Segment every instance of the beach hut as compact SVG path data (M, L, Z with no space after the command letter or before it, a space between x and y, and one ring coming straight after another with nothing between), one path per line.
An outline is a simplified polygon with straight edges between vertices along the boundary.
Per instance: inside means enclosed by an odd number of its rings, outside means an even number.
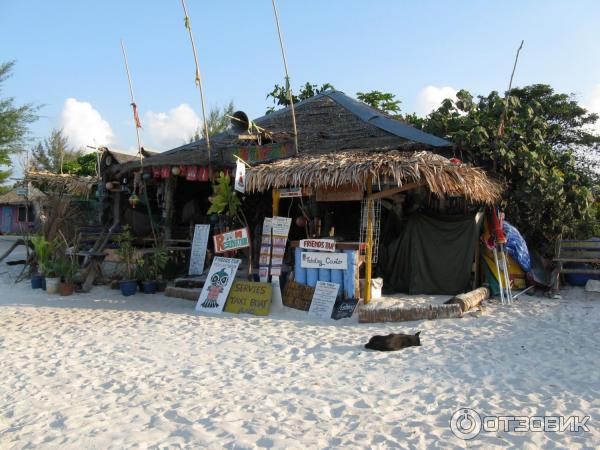
M45 196L40 190L30 185L23 185L23 184L14 188L0 197L0 232L4 234L16 233L33 228L39 218L43 201Z

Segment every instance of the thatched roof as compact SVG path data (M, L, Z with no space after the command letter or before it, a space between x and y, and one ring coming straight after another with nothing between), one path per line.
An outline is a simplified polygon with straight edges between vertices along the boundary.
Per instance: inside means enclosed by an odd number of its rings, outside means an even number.
M452 143L414 128L381 112L353 99L338 91L328 91L295 104L295 109L298 134L299 150L302 155L331 153L350 149L367 151L433 149L450 148ZM208 155L205 141L203 140L184 145L143 160L143 166L184 165L208 165ZM257 125L274 135L279 143L289 142L293 140L291 112L289 106L252 121ZM228 130L211 138L212 161L215 167L231 167L235 165L235 159L232 154L240 144L237 133L232 130ZM134 161L119 167L119 174L140 168L139 161Z
M456 164L444 157L427 151L407 152L393 150L384 152L347 151L320 155L305 155L258 165L246 170L246 186L249 191L264 191L269 189L296 186L319 188L334 188L349 184L365 189L369 175L380 185L389 180L399 187L411 183L424 183L432 193L440 196L449 195L459 195L475 203L494 203L499 199L502 191L501 184L489 178L483 170L462 163Z
M98 180L93 177L85 177L66 174L56 174L44 171L28 171L25 175L26 180L30 182L42 184L52 191L66 192L72 195L81 196L87 196L92 188L97 182Z
M19 188L15 188L5 194L0 196L0 205L22 205L27 204L31 202L40 201L46 197L45 194L35 187L30 185L27 189L27 196L23 195L19 192Z

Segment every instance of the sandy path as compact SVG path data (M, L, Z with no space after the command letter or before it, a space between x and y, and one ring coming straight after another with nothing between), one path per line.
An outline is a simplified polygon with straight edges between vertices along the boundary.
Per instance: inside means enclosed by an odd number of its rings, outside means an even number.
M563 301L528 297L512 307L490 306L483 317L392 325L322 324L298 320L300 313L283 318L259 318L229 315L210 317L193 314L193 303L154 296L121 297L118 292L96 287L92 293L66 299L31 290L25 283L14 285L7 274L0 276L0 449L23 448L305 448L362 447L442 448L483 447L512 445L521 448L599 448L600 392L600 300L585 299L581 290L571 290ZM590 433L482 433L472 441L461 441L450 432L449 419L459 407L472 407L482 414L533 415L590 415ZM392 331L412 332L422 330L423 346L389 354L364 351L362 346L371 334Z

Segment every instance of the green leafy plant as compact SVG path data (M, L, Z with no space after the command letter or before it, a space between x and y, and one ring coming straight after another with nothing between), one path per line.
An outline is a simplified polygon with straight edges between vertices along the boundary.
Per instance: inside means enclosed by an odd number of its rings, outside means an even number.
M60 277L63 282L68 283L72 283L75 275L78 269L77 263L71 258L65 255L57 257L53 264L56 275Z
M414 125L426 131L453 141L460 152L458 156L486 169L504 181L507 187L501 204L509 221L522 232L531 246L548 254L553 254L554 243L560 235L586 238L580 232L591 228L581 225L595 221L594 197L598 190L598 173L593 170L600 147L600 137L589 128L598 120L598 115L590 113L583 108L569 95L555 93L550 86L540 84L512 89L505 98L495 91L486 96L474 97L464 89L457 93L456 100L447 99L426 118L405 117Z
M134 237L129 226L125 226L122 232L117 236L115 240L118 244L117 253L126 267L127 280L131 280L134 278L134 274L136 263L135 259L136 249L133 244Z
M142 281L154 281L161 278L169 258L166 248L161 244L156 247L152 253L137 261L137 266L136 270L137 278Z
M33 235L30 239L31 244L33 248L38 268L39 273L44 276L47 274L49 261L50 261L50 244L43 235Z

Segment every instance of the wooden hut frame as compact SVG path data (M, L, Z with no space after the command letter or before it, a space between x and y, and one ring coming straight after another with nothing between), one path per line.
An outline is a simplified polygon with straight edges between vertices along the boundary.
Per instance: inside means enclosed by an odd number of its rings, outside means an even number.
M446 158L428 151L408 152L393 150L376 152L346 151L320 155L305 155L255 166L246 171L246 186L248 191L263 191L291 186L318 189L334 189L343 186L355 186L366 192L367 206L367 230L364 302L368 303L371 298L370 286L371 282L373 243L373 224L372 209L373 201L380 198L389 197L401 192L425 186L435 195L442 197L448 195L462 196L472 203L492 205L499 200L502 192L502 184L488 177L484 171L466 164L452 162ZM373 185L379 187L379 192L373 193ZM277 202L274 194L274 211Z

